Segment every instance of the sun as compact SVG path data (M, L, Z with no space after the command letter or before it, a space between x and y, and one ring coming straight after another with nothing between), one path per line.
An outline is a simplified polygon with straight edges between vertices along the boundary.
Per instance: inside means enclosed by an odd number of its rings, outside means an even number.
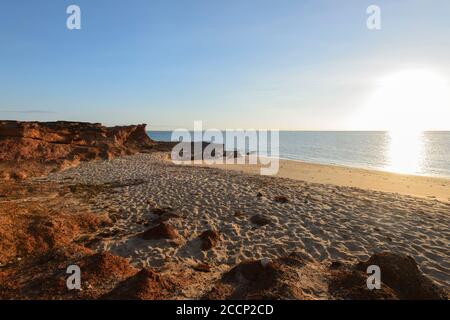
M377 87L371 95L363 109L362 116L359 120L367 126L378 130L399 131L404 131L447 130L450 128L450 87L447 79L434 71L425 69L411 69L399 71L382 77L377 81Z

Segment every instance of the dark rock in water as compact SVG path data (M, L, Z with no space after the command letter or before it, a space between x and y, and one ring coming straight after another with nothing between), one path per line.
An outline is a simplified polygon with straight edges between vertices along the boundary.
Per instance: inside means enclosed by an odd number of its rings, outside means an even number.
M272 221L271 219L265 216L260 214L255 214L257 215L252 216L250 220L253 223L259 226L264 226L271 223Z
M239 157L240 155L238 151L234 150L233 151L225 150L225 146L221 144L206 142L158 142L158 144L153 148L159 151L171 152L175 152L175 159L173 159L173 154L171 157L172 160L183 161L188 161L210 159L235 158Z
M200 238L202 242L201 247L203 251L205 251L209 250L217 245L217 244L220 240L220 236L218 232L213 230L207 230L202 233L199 237Z
M147 240L169 239L175 239L179 238L179 235L175 228L172 226L163 222L158 225L147 230L140 235L141 238Z
M446 299L445 294L429 279L422 274L413 258L407 255L386 252L374 254L367 262L361 262L356 266L356 270L366 272L367 268L372 265L380 266L381 276L381 280L383 284L389 286L396 294L400 299L415 300L427 300Z
M284 204L289 202L289 199L287 197L283 196L276 196L274 199L275 202L279 203Z

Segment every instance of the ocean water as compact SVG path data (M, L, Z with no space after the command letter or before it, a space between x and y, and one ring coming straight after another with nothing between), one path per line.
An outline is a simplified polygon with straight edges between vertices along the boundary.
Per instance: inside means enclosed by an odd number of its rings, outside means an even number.
M450 132L411 132L407 133L397 132L331 132L281 131L279 135L279 158L303 161L314 163L338 165L419 175L450 177ZM151 138L158 141L171 141L171 131L154 131L148 133ZM233 145L225 141L226 149L235 149ZM255 150L239 150L243 152L253 151Z

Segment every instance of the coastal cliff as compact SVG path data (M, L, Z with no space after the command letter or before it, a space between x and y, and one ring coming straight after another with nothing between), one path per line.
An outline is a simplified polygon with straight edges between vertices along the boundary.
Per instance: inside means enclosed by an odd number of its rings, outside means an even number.
M78 164L81 161L87 161L105 159L111 159L115 157L134 154L150 150L155 144L145 132L146 124L125 126L107 127L97 123L71 122L64 121L52 122L36 122L0 121L0 157L2 178L23 178L46 173L51 166L53 170L56 166L60 169Z
M77 159L81 161L97 159L108 159L118 156L133 154L151 148L154 143L147 135L145 131L146 124L126 126L108 127L97 124L78 122L34 122L0 121L0 161L38 160L45 162Z

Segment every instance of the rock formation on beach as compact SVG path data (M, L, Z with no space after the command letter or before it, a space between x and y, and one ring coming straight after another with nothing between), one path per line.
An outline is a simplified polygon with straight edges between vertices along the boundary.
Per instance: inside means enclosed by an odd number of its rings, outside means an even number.
M59 121L55 122L28 122L0 120L0 179L6 180L11 179L22 180L30 176L37 176L44 175L51 171L64 169L75 166L84 161L99 160L108 160L120 156L130 155L152 151L170 152L179 142L155 142L146 134L146 124L124 126L106 127L99 123ZM182 151L191 150L187 155L187 159L203 159L202 153L210 143L205 142L201 143L190 143L183 145ZM224 151L224 145L216 145L217 149L222 151L224 157L239 157L238 151ZM199 149L200 153L196 153Z
M61 168L74 165L81 161L86 161L102 159L109 159L119 156L130 155L140 152L144 152L152 148L155 144L145 132L146 124L125 126L107 127L97 123L69 122L65 121L51 122L36 122L0 121L0 161L3 165L3 178L12 178L23 179L30 173L34 176L34 170L38 175L41 168L47 166L57 166ZM21 163L21 169L17 170L17 163Z
M435 300L446 299L446 294L420 272L414 259L409 256L387 252L373 255L368 261L358 263L354 265L335 262L330 265L326 265L312 260L300 253L295 252L289 255L270 261L244 261L223 274L221 278L204 298L211 299L292 299L308 300L314 297L323 299L386 300L396 300L400 299L413 300ZM378 261L383 271L382 283L379 290L369 290L366 283L367 277L365 266Z
M147 135L145 130L146 124L128 126L106 127L99 124L76 122L34 122L0 121L0 161L40 160L45 162L77 159L81 161L97 159L108 159L118 156L133 154L151 147L155 144Z

